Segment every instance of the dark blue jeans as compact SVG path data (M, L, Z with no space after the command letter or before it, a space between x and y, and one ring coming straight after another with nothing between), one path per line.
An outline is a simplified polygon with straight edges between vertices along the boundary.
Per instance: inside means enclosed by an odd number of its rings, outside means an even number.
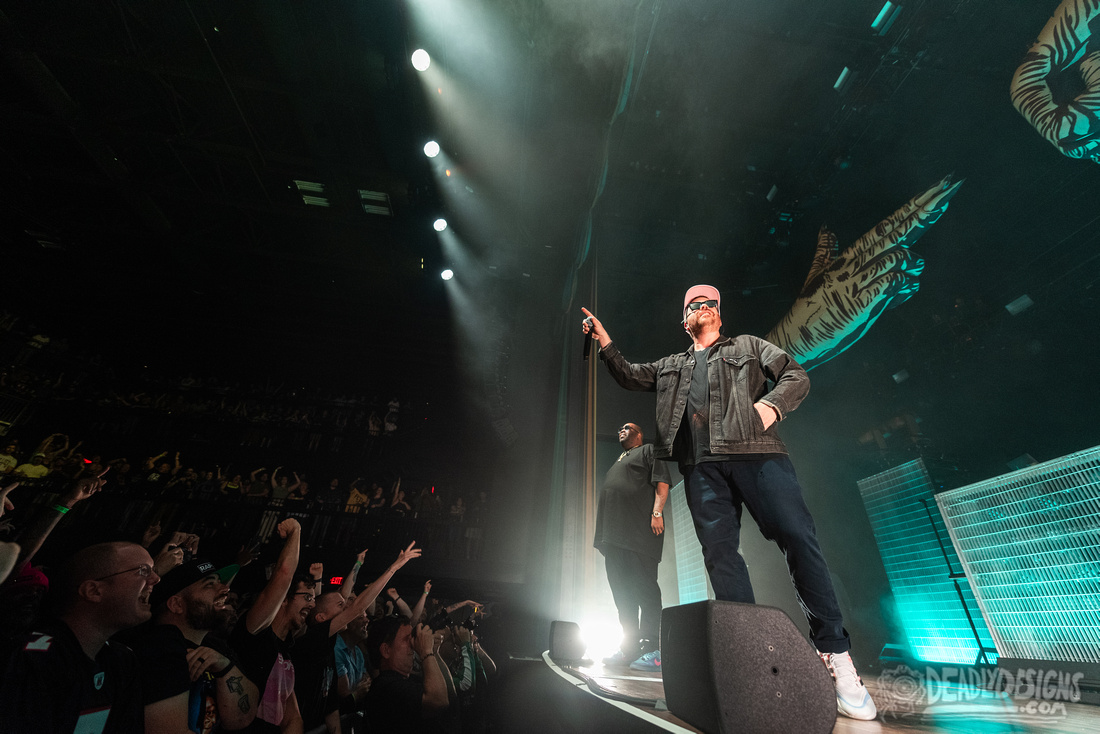
M706 462L683 468L687 500L708 572L718 600L751 603L755 600L746 564L739 551L742 506L747 507L764 537L776 543L784 554L799 602L808 620L812 641L820 652L845 652L851 647L827 567L818 543L813 520L804 502L793 466L786 456L763 460Z

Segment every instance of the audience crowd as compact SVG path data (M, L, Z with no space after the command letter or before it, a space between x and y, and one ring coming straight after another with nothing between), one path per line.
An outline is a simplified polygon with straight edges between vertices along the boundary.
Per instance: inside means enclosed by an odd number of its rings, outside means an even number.
M328 578L318 557L323 549L309 545L293 499L303 503L312 493L303 477L276 467L228 477L217 469L187 476L178 456L151 455L135 470L121 471L120 462L82 456L64 435L52 435L27 451L10 442L2 453L5 475L0 483L0 521L14 540L0 543L0 643L4 671L0 683L0 734L15 732L488 732L487 698L496 667L474 631L486 608L470 599L448 604L432 598L431 580L416 588L416 599L403 600L394 577L424 552L415 542L406 542L386 566L364 549ZM263 502L258 535L245 527L226 533L208 554L208 538L184 530L166 531L169 515L159 515L136 537L124 538L125 520L85 509L108 499L111 491L128 501L117 508L154 503L175 492L192 504L204 492L228 507L228 500ZM389 489L356 481L346 494L335 479L313 501L335 503L337 516L361 523L371 512L391 518L418 512L404 497L398 480ZM84 545L44 566L34 563L46 541L78 531L77 523L94 524L106 541ZM107 477L117 473L137 476L112 487ZM359 579L363 567L382 569L375 579ZM450 510L461 517L464 502ZM9 519L26 503L14 524Z
M486 732L491 728L487 704L496 668L475 631L489 610L469 599L449 603L432 597L432 583L400 578L424 553L438 559L479 559L490 506L485 494L443 498L434 486L409 486L390 465L377 461L367 477L307 477L341 452L376 460L398 441L402 402L272 382L238 381L220 377L117 375L102 355L77 353L62 336L52 336L8 312L0 312L0 592L0 734L180 732ZM176 435L202 425L208 445L225 447L222 461L190 463L182 449L128 459L57 432L33 444L11 432L23 415L52 406L59 412L92 416L83 428L125 446L158 442L179 446L166 430L148 436L150 425L173 425ZM264 466L243 464L258 455L280 457Z
M222 375L162 374L136 364L120 372L103 355L74 349L64 336L49 336L32 323L0 310L0 426L15 423L20 413L30 407L53 406L71 416L79 413L89 417L88 430L97 435L134 436L154 431L169 432L201 431L209 434L206 438L219 444L293 451L339 453L347 451L376 457L384 453L399 431L399 422L416 427L427 413L427 404L406 402L377 393L370 397L364 393L262 377L262 371L249 370L236 378Z
M56 432L27 450L15 439L0 441L0 476L19 481L24 487L31 505L43 502L51 488L110 469L104 477L104 498L97 513L112 515L121 528L137 534L149 524L165 522L202 531L207 537L225 527L259 544L269 540L281 515L313 518L306 540L309 545L370 545L382 537L405 532L415 533L432 550L443 550L452 557L470 560L481 558L485 525L491 508L486 491L469 500L457 493L446 503L437 487L425 486L407 494L400 477L369 480L359 477L347 483L336 476L316 486L303 472L263 466L241 473L230 463L208 467L184 466L180 452L162 452L133 463L127 458L109 459L93 451L82 452L83 443ZM0 539L7 528L0 523Z
M100 408L123 407L152 412L199 415L210 418L272 424L364 428L377 437L395 435L402 406L399 399L331 390L319 385L295 385L279 380L234 379L216 375L163 375L144 369L128 375L119 375L102 354L73 351L64 335L51 337L32 324L5 310L0 312L0 391L28 399L89 402Z

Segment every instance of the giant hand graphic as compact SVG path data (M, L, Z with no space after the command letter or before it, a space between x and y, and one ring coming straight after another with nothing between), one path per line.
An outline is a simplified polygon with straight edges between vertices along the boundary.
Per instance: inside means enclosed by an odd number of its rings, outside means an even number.
M1011 84L1011 95L1014 106L1037 131L1067 157L1090 159L1100 164L1100 50L1088 51L1087 45L1091 36L1090 23L1100 17L1100 0L1063 0L1016 71ZM1078 67L1086 89L1073 100L1059 102L1055 98L1048 79L1053 73L1062 71L1079 62Z
M949 176L912 199L837 257L837 237L823 225L820 232L814 261L799 297L785 316L768 334L767 339L782 348L808 370L826 362L847 349L865 334L885 309L901 304L919 289L918 278L925 264L909 249L943 213L963 181L953 184Z

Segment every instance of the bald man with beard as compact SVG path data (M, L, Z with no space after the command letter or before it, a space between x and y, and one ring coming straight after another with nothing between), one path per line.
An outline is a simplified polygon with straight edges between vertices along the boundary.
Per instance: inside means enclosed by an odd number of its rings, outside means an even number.
M655 460L653 446L643 443L643 433L636 423L628 423L619 428L618 437L623 451L607 472L598 502L594 546L604 557L606 571L623 634L619 650L603 662L610 665L628 665L637 670L659 670L661 665L659 647L662 606L658 575L658 565L662 557L664 524L663 509L667 500L671 479L667 463Z

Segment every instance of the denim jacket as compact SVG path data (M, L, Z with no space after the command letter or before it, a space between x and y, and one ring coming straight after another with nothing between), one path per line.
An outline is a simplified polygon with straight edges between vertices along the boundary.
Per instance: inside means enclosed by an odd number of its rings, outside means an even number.
M775 409L780 420L797 407L809 392L809 379L804 369L780 348L758 337L743 335L735 337L721 337L707 357L710 402L710 451L714 454L735 454L788 453L773 424L766 431L753 405L759 401ZM674 440L685 415L696 356L693 348L650 363L628 363L613 343L600 350L600 356L619 385L629 390L657 392L655 458L683 460L673 454Z

